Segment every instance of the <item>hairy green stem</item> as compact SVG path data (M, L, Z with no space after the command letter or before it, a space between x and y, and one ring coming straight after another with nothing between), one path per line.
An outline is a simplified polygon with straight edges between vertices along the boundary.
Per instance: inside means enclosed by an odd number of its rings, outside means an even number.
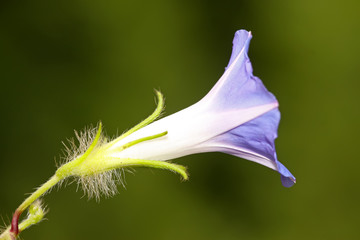
M56 175L55 175L52 177L45 183L41 186L24 201L17 209L17 211L23 212L25 210L37 199L40 197L55 185L62 179Z
M55 175L52 177L45 183L41 186L33 193L17 208L13 216L10 229L9 232L16 237L19 233L19 223L18 225L20 215L36 200L44 194L49 190L61 180L57 175Z

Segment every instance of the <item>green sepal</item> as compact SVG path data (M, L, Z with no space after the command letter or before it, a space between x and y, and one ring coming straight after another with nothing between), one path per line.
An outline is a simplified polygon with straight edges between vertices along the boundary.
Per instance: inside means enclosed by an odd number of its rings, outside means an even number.
M163 161L153 160L133 159L121 159L121 163L119 165L122 167L141 167L154 168L168 170L177 173L181 176L183 180L187 180L189 179L189 175L186 167L181 165Z
M157 94L157 99L158 101L157 106L153 113L144 120L126 132L119 137L114 141L107 145L110 147L126 137L138 130L142 128L156 120L161 114L164 109L164 98L161 92L156 90L155 89L156 96Z
M102 128L102 124L103 123L99 122L99 126L95 137L93 141L89 147L84 154L73 160L72 161L65 164L59 168L56 172L56 176L57 176L61 179L62 179L68 176L73 175L73 171L83 163L91 153L94 149L98 143L101 136Z

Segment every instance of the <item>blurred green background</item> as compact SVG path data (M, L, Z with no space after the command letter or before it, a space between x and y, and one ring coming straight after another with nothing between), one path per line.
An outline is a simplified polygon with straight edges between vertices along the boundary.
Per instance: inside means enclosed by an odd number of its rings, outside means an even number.
M54 158L59 159L63 147L61 142L74 136L73 129L79 130L102 119L108 135L113 136L131 127L150 114L155 107L153 88L161 89L167 99L166 113L171 114L194 103L204 96L222 74L231 54L232 38L237 29L251 30L254 35L249 54L256 74L279 100L282 119L276 144L279 158L297 178L298 183L290 189L282 187L277 173L257 164L220 153L208 153L184 157L175 161L188 167L191 175L189 182L181 182L178 176L165 171L145 169L137 169L135 174L126 174L127 189L119 188L120 193L112 198L103 198L100 203L86 198L75 184L53 191L44 198L49 210L46 221L25 231L22 235L23 239L175 239L328 239L359 239L359 201L358 172L360 165L357 151L359 142L359 103L360 3L354 0L332 1L303 0L299 1L171 1L165 0L143 1L87 1L83 0L47 1L16 1L2 0L0 4L0 43L1 101L0 214L6 223L25 196L51 176L55 170Z

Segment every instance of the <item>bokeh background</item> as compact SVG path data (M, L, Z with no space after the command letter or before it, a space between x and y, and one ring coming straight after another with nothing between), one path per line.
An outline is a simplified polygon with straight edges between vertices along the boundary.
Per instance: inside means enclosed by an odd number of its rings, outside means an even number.
M143 1L91 1L79 0L49 1L45 0L23 1L2 0L0 4L0 65L1 99L0 213L6 223L27 193L48 179L56 169L54 157L59 160L63 147L61 142L74 136L73 129L78 130L102 120L108 134L113 136L131 127L151 113L155 106L153 88L160 89L167 98L166 114L171 114L194 103L204 96L222 74L230 56L233 35L237 29L252 30L253 36L249 54L256 74L279 99L282 118L276 143L279 158L297 178L298 183L290 189L282 187L277 173L257 164L220 153L208 153L184 157L175 161L187 166L191 175L190 182L180 182L179 176L165 171L137 168L135 174L126 174L126 189L119 187L119 194L111 198L103 198L100 203L87 199L75 184L53 191L44 198L49 210L46 220L22 233L23 239L175 239L278 239L359 239L359 186L358 182L359 158L359 102L360 6L357 0L328 1L304 0L257 1L173 1L165 0Z

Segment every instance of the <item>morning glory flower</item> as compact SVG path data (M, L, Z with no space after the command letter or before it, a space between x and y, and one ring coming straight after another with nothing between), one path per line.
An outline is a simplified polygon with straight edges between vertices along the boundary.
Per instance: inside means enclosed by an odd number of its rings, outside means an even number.
M244 30L236 31L233 43L233 51L229 62L223 75L207 95L194 105L162 119L155 121L160 115L164 106L163 98L161 92L156 92L158 99L157 109L145 120L114 140L110 140L102 134L102 126L100 122L98 129L87 130L77 135L79 146L74 143L67 149L68 155L66 162L56 171L54 183L71 176L77 177L83 188L90 195L99 198L101 193L108 195L116 194L116 179L121 181L122 177L121 170L127 167L142 166L167 169L179 173L184 179L188 178L185 167L168 162L170 160L192 154L206 152L223 152L261 164L279 172L284 186L289 187L295 183L295 178L277 159L274 143L280 118L277 99L266 89L261 80L253 75L251 63L247 54L251 38L251 33Z
M280 118L280 113L278 109L278 103L274 95L267 90L260 79L254 76L251 63L247 54L252 34L244 30L240 30L234 35L232 55L224 73L217 83L205 97L193 105L183 110L145 126L113 144L109 150L112 157L119 159L136 159L165 161L191 154L206 152L222 152L259 163L280 173L282 182L285 187L291 187L295 182L295 178L277 159L274 142L277 135L277 130ZM149 136L153 136L163 132L167 132L163 136L139 143L122 151L116 150L125 144Z
M280 118L277 99L265 87L260 79L254 76L251 63L247 54L251 38L251 33L244 30L236 31L233 43L233 51L229 62L223 75L207 95L194 105L162 119L155 121L160 115L164 107L164 101L161 93L157 91L158 103L156 110L146 119L117 138L111 140L103 135L101 122L96 128L86 130L76 134L79 144L72 141L66 149L67 155L64 162L50 179L38 188L20 204L14 213L10 226L0 233L0 240L15 239L25 229L42 220L46 211L38 199L56 185L71 177L75 177L89 196L95 196L98 200L101 194L112 195L116 193L116 180L121 181L123 168L140 166L165 169L178 173L185 179L189 178L185 167L168 161L186 155L205 152L222 152L255 162L270 168L280 173L282 182L285 187L291 187L295 182L295 178L277 159L274 142L277 136L277 130ZM28 216L19 225L19 217L28 208Z

